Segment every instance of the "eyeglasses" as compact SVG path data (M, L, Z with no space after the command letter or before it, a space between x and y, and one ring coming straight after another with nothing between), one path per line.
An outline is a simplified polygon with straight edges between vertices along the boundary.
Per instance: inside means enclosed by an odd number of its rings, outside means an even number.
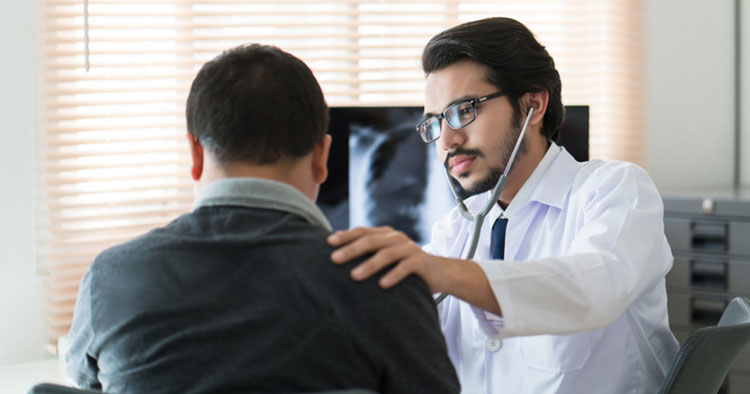
M433 142L439 138L441 134L441 119L445 119L446 122L451 129L457 130L466 126L473 122L476 118L476 106L481 103L491 99L505 95L505 92L500 91L478 98L470 99L452 104L440 114L430 116L422 120L418 125L416 129L425 143L429 143Z

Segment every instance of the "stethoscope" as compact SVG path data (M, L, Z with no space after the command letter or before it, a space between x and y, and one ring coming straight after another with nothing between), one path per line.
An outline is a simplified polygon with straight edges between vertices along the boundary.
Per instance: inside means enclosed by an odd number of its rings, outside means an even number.
M498 180L494 187L491 195L482 210L475 214L471 213L452 185L450 175L447 168L445 170L446 179L451 186L450 188L455 199L457 207L462 216L468 220L473 222L473 229L468 249L462 259L469 260L473 259L477 246L481 232L482 225L486 216L498 200L504 188L508 175L526 131L529 122L533 112L533 107L530 107L520 134L515 144L514 148L503 173ZM447 297L447 293L441 293L435 300L437 305Z

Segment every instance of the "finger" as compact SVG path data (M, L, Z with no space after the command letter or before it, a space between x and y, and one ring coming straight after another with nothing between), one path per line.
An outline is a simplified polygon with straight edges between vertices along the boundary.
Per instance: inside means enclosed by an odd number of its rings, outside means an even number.
M371 227L367 228L359 227L347 230L342 230L336 231L327 237L327 241L330 246L335 247L343 245L369 234L380 233L390 231L392 231L392 228L385 226L387 227Z
M376 253L352 270L351 275L354 280L360 281L368 278L376 273L393 264L399 263L415 253L413 246L410 242L399 242L401 243L390 244L379 249Z
M415 256L402 261L398 264L379 280L379 284L382 288L387 289L393 287L411 274L419 274L418 260Z
M373 253L390 245L408 240L402 233L393 230L387 231L380 229L367 229L375 231L368 231L363 233L357 238L334 251L331 255L331 260L335 263L344 263L367 254Z

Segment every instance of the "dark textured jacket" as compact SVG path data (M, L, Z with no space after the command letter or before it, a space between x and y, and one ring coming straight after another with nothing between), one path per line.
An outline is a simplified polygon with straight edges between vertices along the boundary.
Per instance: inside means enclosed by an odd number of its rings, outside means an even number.
M354 263L338 267L330 261L331 248L327 245L328 225L316 207L296 190L276 182L248 178L223 180L210 184L197 201L195 209L162 228L100 253L81 282L73 326L69 335L68 375L78 386L116 393L291 393L330 389L365 388L382 393L455 393L460 390L454 370L448 358L434 303L423 281L413 276L388 291L377 287L377 277L358 284L348 275Z

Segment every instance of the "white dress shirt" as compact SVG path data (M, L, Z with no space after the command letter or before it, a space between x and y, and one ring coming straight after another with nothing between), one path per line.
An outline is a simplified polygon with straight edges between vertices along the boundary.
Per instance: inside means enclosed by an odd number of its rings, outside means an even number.
M679 350L668 324L665 278L673 259L664 234L662 199L646 171L631 163L594 160L580 164L566 151L553 143L535 170L504 212L508 220L504 260L490 260L490 228L502 211L498 204L487 214L474 259L484 271L503 313L502 318L481 310L453 297L448 297L438 306L450 356L466 394L491 393L654 393ZM433 226L432 242L424 247L426 251L440 256L462 257L472 231L472 224L455 209ZM467 199L466 204L473 213L480 210L491 194L487 192Z

